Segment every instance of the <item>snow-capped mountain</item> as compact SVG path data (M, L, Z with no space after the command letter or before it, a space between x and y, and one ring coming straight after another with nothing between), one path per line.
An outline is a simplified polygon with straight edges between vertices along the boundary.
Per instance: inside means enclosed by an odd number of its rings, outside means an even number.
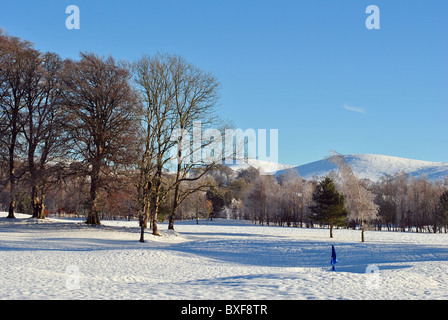
M355 155L347 155L345 158L352 168L357 177L362 179L366 178L372 181L377 181L382 177L386 175L393 175L402 172L417 178L426 176L433 181L443 179L448 176L448 163L416 160L390 156L370 154L359 154ZM311 179L316 176L321 177L326 175L332 171L337 171L337 165L326 159L302 165L293 167L304 179ZM286 172L283 170L276 173L279 174Z

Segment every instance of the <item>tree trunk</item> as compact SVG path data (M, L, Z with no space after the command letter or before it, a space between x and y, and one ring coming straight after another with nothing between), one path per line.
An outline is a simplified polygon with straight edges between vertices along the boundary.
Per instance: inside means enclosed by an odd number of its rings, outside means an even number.
M11 202L10 200L9 210L7 218L13 219L15 218L14 211L15 211L16 197L14 169L14 166L13 161L10 161L10 170L9 174L10 186Z
M45 219L44 208L45 210L44 199L45 197L43 193L40 199L39 196L39 187L33 185L32 190L32 198L33 214L33 218L41 219Z
M157 221L158 217L159 201L159 196L156 196L156 202L152 218L152 227L153 235L160 236L159 232L158 231Z
M145 242L144 237L144 231L147 227L150 214L150 208L151 184L149 181L149 176L147 171L142 171L142 181L139 187L139 202L141 206L139 213L140 237L139 241L143 243Z
M169 220L168 229L170 230L174 230L174 226L175 216L176 215L175 210L172 210L171 215L170 213Z
M174 196L174 200L172 209L171 213L169 217L169 222L168 229L170 230L174 230L174 224L176 217L176 213L178 205L179 207L177 199L178 197L178 186L180 185L177 185L175 189Z
M16 191L15 184L16 180L15 173L15 162L14 164L15 157L15 153L17 138L19 131L18 125L19 109L17 99L15 95L14 96L15 106L12 113L12 120L11 137L10 144L8 148L9 154L9 174L10 190L11 200L9 208L9 212L7 218L15 219L14 213L16 201Z
M147 225L150 215L150 208L149 200L145 198L145 200L143 208L143 212L140 216L140 222L139 220L140 226L140 242L144 243L144 231L147 227Z
M41 219L45 219L45 214L44 212L45 206L43 202L43 199L39 199L39 197L35 197L33 200L33 218Z
M178 201L180 182L178 182L180 178L180 174L182 169L182 164L181 166L182 161L181 156L182 158L182 139L183 141L182 135L179 139L178 146L178 154L177 152L178 160L176 178L176 183L174 192L174 196L173 207L171 213L169 217L169 222L168 229L170 230L174 230L174 222L176 218L176 213L178 205L179 207ZM183 129L182 127L181 125L181 129Z
M140 238L139 242L143 243L145 242L144 237L144 231L147 227L148 215L149 214L143 213L140 218Z
M154 209L152 217L152 225L153 235L160 236L158 232L158 228L157 224L158 214L161 198L160 191L161 193L161 188L162 168L160 167L157 169L156 176L154 200Z
M43 195L41 201L38 202L37 213L37 218L40 219L45 219L45 210L44 197Z
M7 218L15 219L14 213L15 207L15 199L13 198L10 203L9 208L9 212ZM13 197L15 197L14 195Z
M144 237L144 231L145 229L143 225L141 225L140 228L140 237L139 242L143 243L145 242Z
M101 225L98 212L96 209L96 205L94 204L92 204L90 208L90 209L89 213L87 217L86 224L93 225Z
M100 168L98 164L94 164L92 168L91 178L90 195L90 207L86 222L86 224L93 225L98 225L102 224L100 222L98 210L97 206L98 196L99 174Z
M14 213L15 209L16 199L15 175L14 158L14 152L15 144L13 144L13 145L10 149L9 170L9 171L10 193L11 197L9 208L9 210L7 218L9 218L14 219L15 217Z
M330 224L330 238L333 238L333 224Z

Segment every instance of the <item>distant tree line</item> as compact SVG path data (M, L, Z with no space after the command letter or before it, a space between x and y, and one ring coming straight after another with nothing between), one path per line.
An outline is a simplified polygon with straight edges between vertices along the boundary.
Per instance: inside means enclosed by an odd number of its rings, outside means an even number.
M321 179L305 180L300 177L295 170L279 176L260 176L253 173L251 178L244 180L251 170L240 172L235 180L230 183L230 188L237 187L246 190L239 199L238 206L239 215L233 214L233 218L252 219L255 223L271 225L303 227L323 226L334 227L361 228L363 223L365 229L377 230L421 232L448 232L448 178L443 181L431 181L424 177L418 179L408 175L403 172L393 176L386 176L376 183L369 180L358 180L360 187L350 186L343 180L340 173L334 171L327 177ZM234 203L229 203L230 213L234 208Z
M256 224L295 227L329 227L361 229L364 223L364 230L377 230L443 233L448 232L448 178L443 181L430 181L427 177L415 178L402 172L392 176L386 176L376 182L365 179L358 179L354 176L348 176L342 172L344 168L330 173L327 177L304 180L293 168L277 176L271 175L260 175L259 171L252 167L236 172L224 165L217 165L207 176L213 186L205 195L212 203L213 215L225 218L251 220ZM186 206L182 212L193 212ZM188 213L183 216L189 218Z

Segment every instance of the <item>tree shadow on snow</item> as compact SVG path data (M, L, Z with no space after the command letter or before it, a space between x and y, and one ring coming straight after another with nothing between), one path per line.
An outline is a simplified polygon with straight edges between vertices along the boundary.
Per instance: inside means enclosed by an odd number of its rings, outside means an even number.
M448 261L448 247L441 247L424 245L408 244L343 243L315 241L296 241L289 239L275 239L269 238L265 239L259 238L213 240L197 241L177 244L164 248L170 250L179 251L221 261L247 265L274 267L286 267L321 268L325 270L330 268L331 252L331 244L336 247L338 263L336 267L337 271L356 273L365 273L368 265L377 265L382 270L412 267L409 263L423 261ZM402 265L393 264L406 263Z

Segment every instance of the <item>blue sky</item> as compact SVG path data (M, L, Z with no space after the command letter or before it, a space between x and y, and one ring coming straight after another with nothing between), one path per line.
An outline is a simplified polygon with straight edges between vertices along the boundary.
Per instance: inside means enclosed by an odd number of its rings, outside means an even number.
M344 154L373 153L433 161L448 161L448 0L396 0L325 0L173 0L83 1L79 0L17 1L0 0L0 25L7 33L32 41L39 50L57 52L63 57L77 57L81 50L133 61L144 53L152 54L158 51L179 54L199 67L214 74L222 84L219 114L233 122L238 129L279 129L279 162L298 165L321 159L332 149ZM73 4L80 8L80 30L69 30L65 27L66 7ZM368 30L364 24L369 15L364 12L371 3L380 8L380 30Z

